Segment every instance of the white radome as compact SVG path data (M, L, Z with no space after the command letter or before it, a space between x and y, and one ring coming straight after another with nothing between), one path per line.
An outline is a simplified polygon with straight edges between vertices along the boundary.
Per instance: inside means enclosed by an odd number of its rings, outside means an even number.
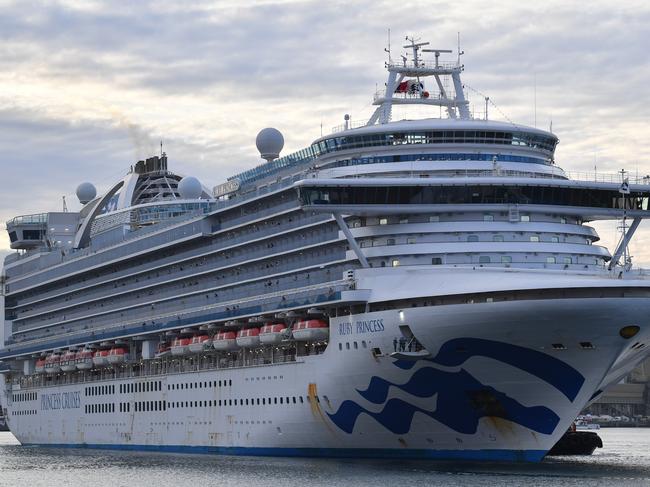
M259 132L256 138L256 146L260 153L262 158L270 161L279 157L279 155L284 145L284 138L280 131L274 128L265 128Z
M198 179L191 176L187 176L182 178L178 184L178 189L180 194L183 199L197 199L201 197L203 191L202 186Z
M86 204L91 201L95 198L97 193L96 189L94 185L88 182L84 182L78 185L76 190L76 194L81 204Z

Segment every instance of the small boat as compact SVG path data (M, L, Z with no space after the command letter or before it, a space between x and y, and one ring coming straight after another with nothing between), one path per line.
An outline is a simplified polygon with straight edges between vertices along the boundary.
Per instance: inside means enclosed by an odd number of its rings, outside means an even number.
M249 328L247 329L243 329L238 331L236 337L236 343L241 347L249 348L257 346L260 344L260 340L259 336L260 330L259 328Z
M215 350L225 351L238 349L239 347L236 340L236 333L233 331L226 331L217 333L214 337L212 345Z
M176 338L172 343L171 350L171 354L176 356L183 355L189 353L189 346L192 338Z
M171 347L169 343L167 342L163 342L159 344L157 351L155 354L155 358L158 358L166 356L171 354Z
M46 357L45 362L44 368L46 373L51 374L56 373L61 371L60 363L61 355L59 352L54 352Z
M99 367L103 367L108 365L108 360L109 350L99 350L93 353L93 362L94 366Z
M592 423L585 420L577 420L575 423L575 429L578 431L592 430L596 430L600 429L600 424L596 423Z
M329 326L327 322L319 319L313 319L309 320L300 321L293 326L293 338L297 341L312 341L327 340L329 337Z
M35 369L35 373L40 374L45 372L45 365L46 361L45 358L40 358L36 360Z
M77 352L75 359L75 365L78 370L90 370L93 366L93 351L87 348Z
M127 361L129 355L127 350L123 347L115 347L110 350L107 359L110 364L114 364L123 363Z
M263 326L260 331L259 336L260 342L265 345L271 345L279 343L285 338L284 333L287 328L285 324L279 323L274 324L268 324Z
M67 372L76 371L76 351L72 350L67 350L61 357L60 362L60 366L62 371Z
M210 347L212 343L212 339L206 334L199 334L201 335L196 335L191 339L191 343L189 345L189 351L193 353L199 353Z

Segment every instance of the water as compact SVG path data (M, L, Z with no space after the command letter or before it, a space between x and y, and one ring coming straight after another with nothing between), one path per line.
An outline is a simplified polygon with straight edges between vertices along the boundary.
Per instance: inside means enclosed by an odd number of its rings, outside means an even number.
M650 429L600 429L604 447L589 457L557 457L538 464L459 463L419 461L394 461L270 458L142 453L95 450L52 449L41 447L21 447L10 433L0 433L0 486L56 487L90 485L165 487L189 485L196 487L207 485L248 487L385 486L546 486L650 486Z

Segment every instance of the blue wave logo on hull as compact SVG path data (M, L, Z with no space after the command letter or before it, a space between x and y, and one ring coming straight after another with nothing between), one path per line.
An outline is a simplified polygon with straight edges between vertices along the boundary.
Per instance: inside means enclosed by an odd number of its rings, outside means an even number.
M473 434L477 431L479 420L484 417L496 417L508 420L540 433L552 434L560 420L559 416L549 408L542 406L527 407L503 393L477 380L464 369L456 372L449 372L426 366L415 371L405 384L397 384L373 375L366 390L356 390L362 397L371 403L385 405L380 411L374 412L351 400L345 400L334 414L328 414L330 418L339 428L351 434L358 418L362 413L372 417L390 431L396 434L405 434L410 431L414 415L419 412L432 418L460 433ZM537 351L505 343L481 339L461 338L447 341L433 359L424 359L430 363L446 366L459 366L474 356L489 357L525 371L552 385L573 402L584 382L584 377L569 365L555 358ZM387 401L390 387L395 387L411 395L421 398L431 398L435 395L436 409L432 411L416 406L398 398L392 398ZM394 365L404 370L410 370L416 365L416 361L396 360Z

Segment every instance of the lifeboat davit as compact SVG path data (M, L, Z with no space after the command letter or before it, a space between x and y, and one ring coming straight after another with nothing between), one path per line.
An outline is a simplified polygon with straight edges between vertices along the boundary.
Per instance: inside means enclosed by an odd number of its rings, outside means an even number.
M327 340L329 336L329 326L327 322L317 319L310 320L306 320L300 321L293 326L293 336L296 341L312 341Z
M93 355L93 362L94 366L99 367L103 367L108 365L108 360L109 350L97 350Z
M238 331L236 337L236 343L241 347L249 348L257 346L260 344L260 340L259 335L260 331L259 328L249 328L247 329L243 329Z
M110 364L114 364L123 363L128 360L128 351L123 347L115 347L110 350L107 359Z
M157 352L155 354L155 358L158 358L163 357L169 355L171 352L171 347L168 342L164 342L159 344Z
M68 350L61 356L60 363L60 367L62 371L67 372L76 371L76 351Z
M224 351L235 350L239 348L237 343L235 331L226 331L224 332L220 332L215 335L213 340L212 345L215 350Z
M84 349L76 353L75 362L76 368L80 370L90 370L93 366L93 351L89 349Z
M40 358L36 361L35 368L35 373L40 374L45 372L45 365L46 361L45 358Z
M44 366L45 372L51 374L56 373L61 371L60 362L61 356L59 352L54 352L46 357Z
M189 347L191 340L190 338L177 338L172 342L171 351L171 355L183 355L189 352Z
M200 334L202 335L197 335L192 338L189 347L189 351L193 353L199 353L210 347L212 343L212 339L206 334Z
M284 332L287 328L285 324L279 323L277 324L268 324L262 327L259 334L259 338L261 343L267 345L271 345L280 343L284 337Z

